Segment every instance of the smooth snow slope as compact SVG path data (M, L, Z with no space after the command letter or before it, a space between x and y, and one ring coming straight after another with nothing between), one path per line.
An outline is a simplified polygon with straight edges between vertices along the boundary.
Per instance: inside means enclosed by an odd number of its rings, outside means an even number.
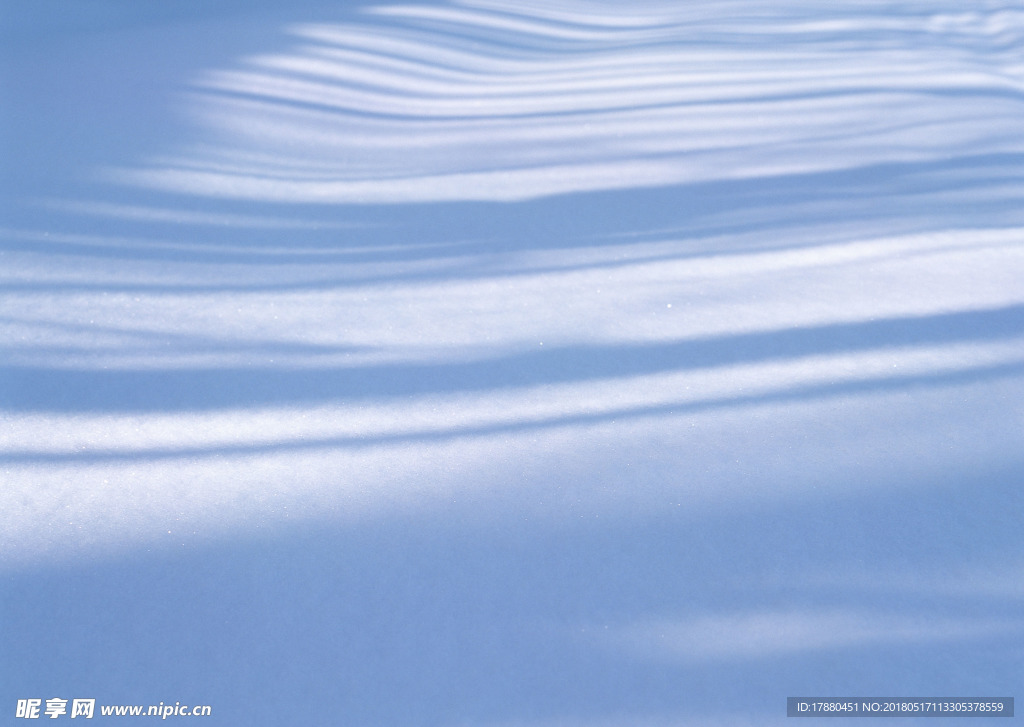
M1014 696L1024 676L1024 5L1012 2L591 2L185 3L161 9L109 0L67 11L63 4L4 5L2 39L0 470L0 711L25 698L95 698L98 704L211 704L209 725L755 725L784 723L786 696Z

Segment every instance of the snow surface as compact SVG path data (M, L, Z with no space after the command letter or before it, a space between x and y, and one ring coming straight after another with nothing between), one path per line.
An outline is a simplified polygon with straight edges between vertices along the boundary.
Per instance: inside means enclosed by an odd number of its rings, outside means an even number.
M474 0L396 4L293 2L38 2L1 5L0 454L0 710L23 698L96 698L99 704L211 704L210 725L781 725L787 696L1013 696L1024 680L1024 8L1020 2L610 2Z

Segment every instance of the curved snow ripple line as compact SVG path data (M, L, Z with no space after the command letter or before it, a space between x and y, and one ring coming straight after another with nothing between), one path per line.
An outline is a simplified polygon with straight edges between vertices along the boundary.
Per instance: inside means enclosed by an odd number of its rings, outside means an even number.
M549 348L472 361L374 363L370 365L286 367L282 365L183 369L60 368L35 366L0 366L0 374L15 385L0 394L0 406L14 411L181 411L273 405L334 399L351 403L369 400L403 400L415 396L529 388L546 384L612 381L675 372L724 369L733 366L793 361L818 357L882 351L906 351L916 347L1020 340L1024 329L1024 305L993 309L840 324L643 344L581 345ZM995 366L989 373L1019 373L1019 361ZM318 348L291 344L300 351Z
M211 197L299 203L390 203L478 200L512 201L558 194L856 168L881 162L938 160L962 153L1004 153L1024 150L1024 68L1016 58L1024 31L1024 14L1004 9L955 15L937 7L903 15L838 6L822 19L746 3L748 19L725 23L698 3L684 8L646 7L644 12L597 14L567 2L540 9L503 1L442 6L396 5L371 9L360 24L299 24L287 30L299 43L288 52L241 59L235 67L207 72L194 82L190 110L200 127L193 143L134 169L111 170L110 175L121 182Z
M442 444L460 440L480 439L569 428L583 428L630 420L653 419L773 407L810 402L819 403L851 396L865 396L917 388L955 386L1024 376L1024 361L957 370L861 379L837 384L807 383L774 391L651 404L635 404L600 410L508 416L470 423L421 425L415 429L403 428L377 432L365 431L332 435L276 437L268 441L233 440L186 446L165 443L142 445L135 443L113 447L78 444L76 449L12 449L0 453L0 461L9 464L52 465L151 462L162 460L195 460L205 457L232 456L264 456L283 453L369 449L414 444Z
M709 615L678 619L652 619L617 628L602 639L608 644L647 658L675 661L723 661L777 657L781 655L864 647L879 644L904 644L997 637L1020 633L1020 622L994 619L908 617L904 615L839 609L819 609L795 611L759 611L722 615Z

